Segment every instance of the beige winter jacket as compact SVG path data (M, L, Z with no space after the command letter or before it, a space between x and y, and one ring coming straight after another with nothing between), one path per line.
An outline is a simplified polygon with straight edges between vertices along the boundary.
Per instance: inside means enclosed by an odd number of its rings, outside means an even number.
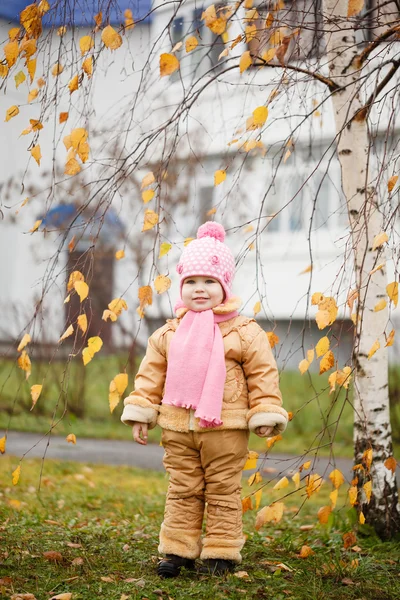
M197 431L214 431L220 429L248 429L252 431L261 426L274 426L273 436L279 434L286 428L288 417L286 410L282 408L282 404L277 367L266 334L254 319L241 316L219 323L224 343L227 376L225 384L221 417L223 423L220 427L207 429L200 428L192 410L162 404L167 367L169 345L173 336L186 309L182 309L177 318L169 320L149 338L146 355L141 364L135 380L135 389L124 401L124 408L121 419L126 425L131 425L135 422L147 423L150 429L158 424L164 429L180 432ZM216 313L221 314L236 310L240 303L239 298L233 297L229 302L212 309Z

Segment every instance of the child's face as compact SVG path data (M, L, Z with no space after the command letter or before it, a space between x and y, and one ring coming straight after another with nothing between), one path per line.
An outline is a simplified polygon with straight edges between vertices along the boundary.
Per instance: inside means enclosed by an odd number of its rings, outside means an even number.
M210 277L198 276L194 276L185 279L182 288L182 300L186 307L194 311L204 311L215 307L222 303L224 298L224 291L219 281Z

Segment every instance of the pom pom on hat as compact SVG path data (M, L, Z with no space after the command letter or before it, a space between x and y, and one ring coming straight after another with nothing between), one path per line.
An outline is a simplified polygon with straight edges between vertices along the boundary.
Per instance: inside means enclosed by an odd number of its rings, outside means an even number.
M211 237L223 243L225 239L225 229L221 224L209 221L200 226L197 233L197 240L206 237Z

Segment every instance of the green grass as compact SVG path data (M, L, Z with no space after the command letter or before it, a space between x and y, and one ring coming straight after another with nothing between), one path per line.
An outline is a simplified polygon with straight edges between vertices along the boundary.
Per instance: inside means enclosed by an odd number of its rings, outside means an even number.
M246 572L244 576L213 577L186 572L178 579L162 581L156 576L158 532L162 517L167 480L164 474L146 472L125 467L86 466L65 462L44 461L40 495L36 494L41 465L39 460L23 460L20 480L17 486L11 486L11 472L17 465L17 460L5 456L1 458L2 475L0 489L0 597L9 599L14 593L31 593L39 600L48 600L57 594L71 592L73 600L122 599L160 600L265 598L269 600L393 600L400 597L399 558L400 543L390 542L382 543L375 537L357 532L356 550L344 549L342 534L351 530L347 506L343 505L343 494L328 525L319 525L316 516L318 508L327 503L331 485L326 482L319 493L306 502L298 514L298 508L303 502L301 491L285 498L286 509L282 521L277 524L267 524L257 532L254 527L255 511L248 511L244 516L244 527L247 538L239 571ZM269 486L265 489L262 505L277 499L282 492L272 491ZM307 558L300 558L299 553L303 545L309 545L315 553ZM46 559L44 552L59 552L59 563ZM246 483L244 494L249 491Z
M1 360L0 365L0 429L11 429L26 431L44 432L55 426L54 432L64 436L72 432L79 437L118 439L131 439L131 430L120 422L122 403L110 414L108 403L108 388L110 382L116 374L123 371L127 362L126 356L102 356L98 355L84 368L81 361L72 361L67 370L65 362L55 362L50 365L45 361L32 360L32 373L28 381L13 361ZM302 376L297 372L284 371L281 375L281 388L285 408L293 413L293 418L282 440L277 447L278 451L299 455L311 448L320 447L320 455L329 454L332 442L336 456L353 457L352 430L353 420L350 389L348 400L343 389L339 393L329 394L328 375L306 374ZM398 371L391 371L393 433L400 430L400 387ZM35 407L31 411L30 385L43 382L43 391ZM253 435L250 444L253 449L260 451L265 450L265 441ZM128 393L133 387L135 367L131 365L127 370L129 377ZM150 433L150 441L158 444L161 431L157 428ZM395 452L399 449L400 439L395 439Z

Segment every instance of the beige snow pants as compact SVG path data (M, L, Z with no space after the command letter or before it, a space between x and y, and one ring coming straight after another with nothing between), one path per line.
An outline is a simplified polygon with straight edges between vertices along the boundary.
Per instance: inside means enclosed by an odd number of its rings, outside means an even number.
M165 450L164 465L169 475L169 485L166 500L164 520L161 526L159 552L194 559L200 557L201 559L214 558L230 560L236 563L241 563L241 550L244 544L242 529L241 483L242 471L247 458L249 430L227 430L180 433L163 429L162 442ZM201 541L203 518L206 504L206 523L205 538Z

